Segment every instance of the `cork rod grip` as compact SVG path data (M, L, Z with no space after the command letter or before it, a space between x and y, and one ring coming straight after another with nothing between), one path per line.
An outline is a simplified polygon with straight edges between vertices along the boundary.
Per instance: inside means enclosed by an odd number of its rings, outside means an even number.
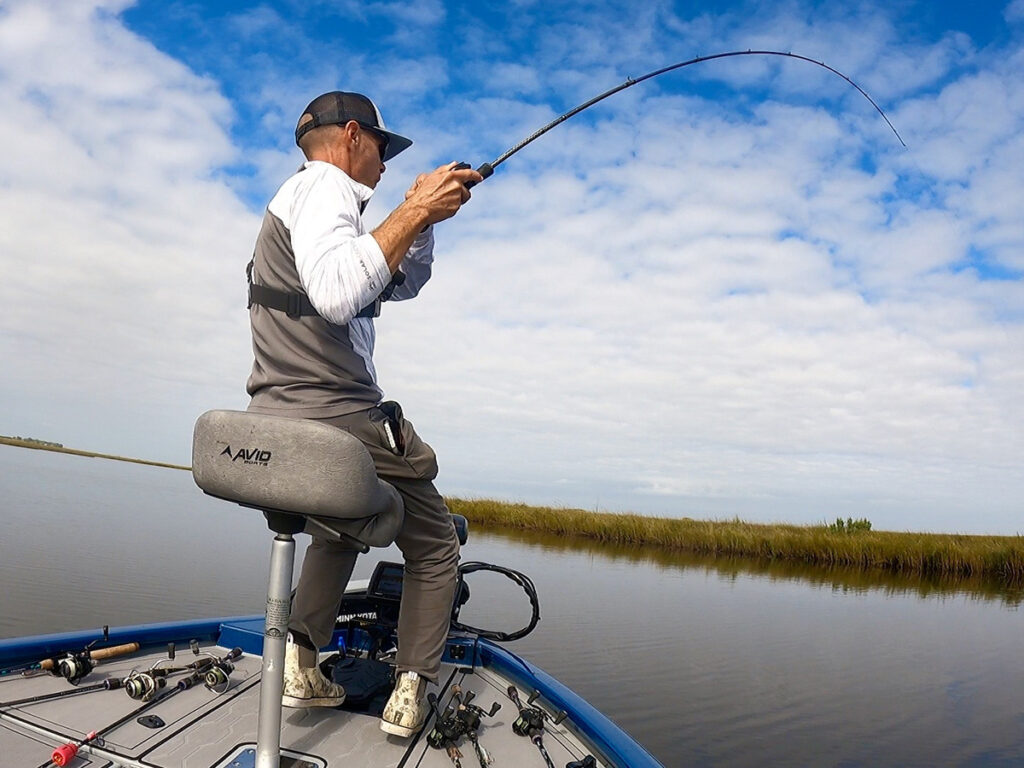
M129 654L139 650L140 646L138 642L124 644L90 651L90 657L97 661L116 657ZM54 668L56 660L52 658L41 661L40 665L40 669L50 671Z

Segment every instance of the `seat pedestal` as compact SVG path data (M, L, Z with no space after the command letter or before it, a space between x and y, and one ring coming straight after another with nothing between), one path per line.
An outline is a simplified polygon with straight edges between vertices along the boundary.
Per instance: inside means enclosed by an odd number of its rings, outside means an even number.
M281 731L285 657L290 610L291 590L295 551L294 534L303 530L304 518L265 512L270 528L277 533L272 544L269 573L257 733L256 768L280 768Z

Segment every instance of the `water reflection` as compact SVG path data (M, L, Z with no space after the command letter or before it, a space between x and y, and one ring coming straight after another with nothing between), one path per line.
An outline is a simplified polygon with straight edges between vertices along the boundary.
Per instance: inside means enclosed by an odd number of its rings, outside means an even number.
M1020 592L978 579L949 580L799 564L696 555L640 546L616 546L516 531L493 532L476 527L463 553L465 560L484 560L523 570L539 587L542 620L536 632L511 647L562 680L626 729L667 766L853 766L1024 765L1024 633L1020 626ZM202 496L187 473L0 447L0 501L8 532L0 541L0 637L139 622L258 612L264 603L270 535L258 513ZM511 631L529 620L529 606L520 589L497 575L473 574L471 600L461 619L476 626ZM355 577L366 578L377 559L400 560L396 549L359 559Z
M484 532L552 553L585 553L609 560L648 564L667 569L700 569L728 580L742 575L763 577L770 582L795 581L818 587L827 587L839 593L858 594L876 590L887 596L914 596L927 599L955 596L964 596L976 600L997 602L1011 608L1019 607L1024 598L1024 586L1007 584L997 579L978 577L954 577L931 574L897 573L880 569L868 570L846 566L829 566L800 562L733 556L713 555L673 550L651 545L622 545L509 528L477 528L475 532Z

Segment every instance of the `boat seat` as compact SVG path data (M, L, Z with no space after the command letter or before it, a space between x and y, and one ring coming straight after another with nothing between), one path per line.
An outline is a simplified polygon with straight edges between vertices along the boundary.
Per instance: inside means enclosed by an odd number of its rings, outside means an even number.
M200 489L209 495L263 511L273 531L333 536L357 545L361 549L390 546L399 532L405 514L401 497L392 486L378 478L371 457L362 442L343 430L315 421L228 410L212 410L198 417L194 431L192 465L193 478Z

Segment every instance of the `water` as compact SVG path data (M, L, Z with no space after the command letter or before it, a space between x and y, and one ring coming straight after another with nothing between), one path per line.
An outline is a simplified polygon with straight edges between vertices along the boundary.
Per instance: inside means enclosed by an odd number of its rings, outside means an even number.
M572 545L551 536L496 536L473 530L463 556L517 567L533 577L541 595L542 621L533 634L511 646L573 688L627 730L667 766L1024 766L1024 635L1019 595L985 583L949 584L665 554L654 550ZM186 472L0 446L0 509L8 529L0 541L0 637L262 611L270 537L258 513L202 496ZM528 621L528 605L518 587L494 574L471 575L473 598L461 617L468 624L511 630ZM361 558L355 577L367 577L377 559L401 559L394 549Z

